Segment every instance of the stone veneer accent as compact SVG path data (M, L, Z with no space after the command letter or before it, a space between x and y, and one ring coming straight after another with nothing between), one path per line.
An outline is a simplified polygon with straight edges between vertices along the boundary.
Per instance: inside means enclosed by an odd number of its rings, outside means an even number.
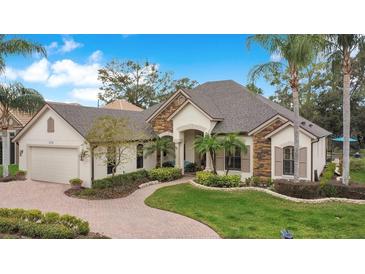
M173 127L172 122L167 120L169 116L173 113L186 101L186 97L182 96L184 95L180 95L172 101L155 117L153 119L151 122L153 128L155 132L160 133L162 133L166 131L173 131Z
M262 130L257 133L253 135L253 176L268 178L272 177L271 176L271 139L265 139L264 137L285 123L280 120L279 118L272 122L272 123Z

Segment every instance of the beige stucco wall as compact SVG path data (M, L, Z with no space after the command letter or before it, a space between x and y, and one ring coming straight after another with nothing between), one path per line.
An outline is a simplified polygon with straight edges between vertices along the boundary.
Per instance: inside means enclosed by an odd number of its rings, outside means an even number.
M286 178L290 179L294 177L292 176L285 175L281 176L275 176L274 172L275 168L275 146L283 148L287 146L294 146L294 127L290 125L285 128L271 137L271 152L272 158L271 163L272 177L273 179ZM299 140L299 144L300 148L305 147L307 148L307 177L300 179L307 180L311 180L311 143L312 139L307 135L301 132L300 133Z
M314 170L318 170L317 171L319 177L322 172L326 163L326 137L322 137L324 138L319 139L319 141L315 143L313 143L313 180L314 178Z
M140 144L136 142L130 144L128 148L125 152L126 154L125 163L124 163L117 167L116 174L121 174L136 171L137 169L137 163L136 159L137 155L137 145ZM99 179L104 178L108 176L107 171L107 167L105 157L101 155L101 157L95 157L94 164L94 175L95 179ZM143 168L147 170L154 168L156 164L156 153L155 153L143 158ZM104 148L97 148L98 151L104 151ZM144 147L146 147L151 143L144 143Z
M28 166L32 145L38 145L50 147L62 146L67 147L77 147L80 153L85 139L79 134L53 110L47 109L39 118L37 122L33 124L31 128L26 132L24 134L19 141L19 151L22 152L19 158L19 167L20 169L29 171L28 177L32 170L28 170ZM78 161L79 178L83 180L86 187L91 186L91 163L90 158L87 158L83 161ZM51 133L47 132L47 121L51 116L54 120L55 132Z
M230 169L229 174L232 175L236 174L241 176L241 180L243 180L245 179L253 176L253 138L250 136L240 136L239 138L246 144L244 145L250 146L250 172L244 172L235 170L231 170ZM225 170L217 170L217 173L220 174L225 174ZM222 138L224 137L219 137Z

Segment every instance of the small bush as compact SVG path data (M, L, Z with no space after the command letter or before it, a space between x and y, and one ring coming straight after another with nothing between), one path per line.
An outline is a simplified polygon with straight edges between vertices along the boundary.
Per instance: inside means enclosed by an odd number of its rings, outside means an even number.
M18 231L18 219L14 218L0 217L0 233L17 233Z
M363 159L361 159L351 158L350 163L350 170L353 171L357 172L360 171L364 171L365 173L365 160Z
M241 179L239 175L216 175L210 172L204 171L200 171L202 172L197 172L196 177L197 184L198 183L206 186L217 187L227 188L232 187L237 187L240 185Z
M273 181L272 178L268 178L266 183L267 185L267 187L271 187L273 185Z
M81 186L83 182L81 179L77 178L72 178L74 179L70 179L69 182L72 186Z
M27 173L25 170L18 170L15 174L16 177L25 177Z
M336 167L336 164L334 163L329 163L325 168L322 174L320 181L321 186L325 185L326 184L333 178Z
M80 195L85 196L92 196L96 195L96 190L91 188L85 188L87 189L82 189L80 193Z
M182 177L182 174L181 169L168 167L169 168L155 168L150 170L149 173L149 178L152 180L157 180L161 182L163 182L175 180Z
M162 163L162 167L175 167L175 162L173 161L167 161Z
M252 176L251 181L251 186L255 186L255 187L259 186L260 182L260 177L254 176Z
M293 197L308 199L318 198L320 195L320 187L319 183L313 182L302 181L298 183L294 183L293 181L285 180L275 180L274 182L276 191L281 194Z
M251 184L251 177L249 177L245 179L245 184L246 186L250 186Z
M33 238L50 239L68 239L75 238L75 232L69 228L59 224L35 224L35 223L20 221L22 222L18 222L18 232L23 235L26 236Z
M196 163L192 163L190 162L186 164L185 167L185 172L196 172L198 167L197 168L197 164Z

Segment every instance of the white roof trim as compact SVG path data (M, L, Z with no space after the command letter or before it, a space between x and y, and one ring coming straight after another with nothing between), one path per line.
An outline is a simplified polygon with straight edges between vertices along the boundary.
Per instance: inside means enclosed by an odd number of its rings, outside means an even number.
M287 122L264 137L266 139L267 139L275 135L282 130L289 126L293 126L293 123L291 122ZM301 127L299 128L300 132L301 132L306 135L312 139L316 139L318 138L303 128Z
M200 112L206 117L210 120L213 121L217 119L214 119L205 112L198 106L189 99L188 99L177 109L167 118L167 121L169 121L179 113L186 105L190 104L192 105Z
M180 94L182 94L188 99L191 97L183 90L181 89L177 91L166 101L157 109L156 109L154 113L152 113L150 117L145 121L149 122L150 121L162 111L170 102Z
M283 121L283 122L287 122L289 120L279 114L277 114L271 118L260 125L254 129L249 132L248 135L252 135L260 131L265 128L270 124L277 119L279 119Z

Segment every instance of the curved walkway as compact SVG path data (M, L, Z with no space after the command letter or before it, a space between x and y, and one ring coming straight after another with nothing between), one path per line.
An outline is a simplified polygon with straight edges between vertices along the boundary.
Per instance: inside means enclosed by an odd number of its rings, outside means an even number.
M18 181L6 183L0 183L0 207L34 209L38 209L44 211L54 211L63 214L69 214L77 216L88 221L92 232L98 232L113 238L188 238L219 238L218 234L207 226L190 218L169 212L148 207L144 203L145 198L152 194L157 189L164 186L187 182L189 178L183 178L173 182L149 186L138 190L129 196L124 198L108 200L86 200L73 198L66 196L63 192L70 186L61 184L46 183L31 181Z

